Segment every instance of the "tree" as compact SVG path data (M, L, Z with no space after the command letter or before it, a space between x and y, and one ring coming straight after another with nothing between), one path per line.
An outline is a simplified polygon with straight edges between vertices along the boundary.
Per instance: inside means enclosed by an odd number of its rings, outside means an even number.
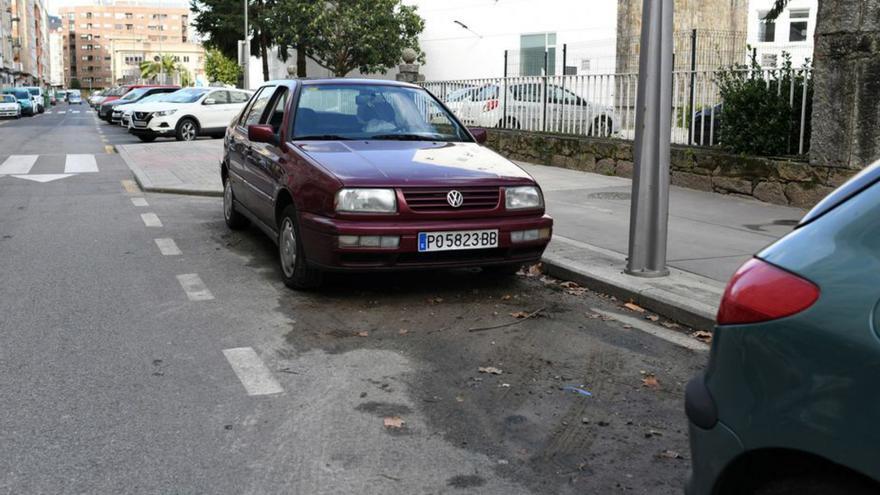
M241 0L191 0L190 10L196 14L193 26L204 38L205 47L218 49L228 58L236 60L238 56L238 41L243 39L244 19L243 4ZM251 40L250 47L250 55L261 58L264 81L269 79L268 66L268 49L275 44L276 36L272 29L276 24L275 20L277 0L248 0L248 17ZM282 50L278 53L282 60L287 60L287 52Z
M409 47L420 53L418 36L424 28L424 20L418 15L416 6L404 5L401 0L327 0L323 1L293 0L278 0L278 13L276 21L285 23L279 29L276 38L303 51L320 65L341 77L356 69L363 73L385 72L399 62L402 50Z
M238 80L241 75L241 69L235 61L227 57L219 49L208 49L206 56L206 74L210 82L219 82L232 85L237 84Z
M276 41L280 52L287 53L290 48L295 49L297 54L297 77L307 77L306 69L307 47L314 43L314 30L313 21L314 17L321 9L323 0L278 0L274 16Z
M192 84L192 77L188 70L184 67L171 55L166 54L161 56L159 60L153 61L145 61L140 64L141 77L144 79L158 79L159 74L166 74L169 76L177 75L181 86L188 86Z

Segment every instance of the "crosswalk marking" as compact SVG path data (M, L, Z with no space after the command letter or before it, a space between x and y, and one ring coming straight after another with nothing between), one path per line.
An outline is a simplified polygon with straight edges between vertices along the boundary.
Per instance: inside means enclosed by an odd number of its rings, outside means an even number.
M28 174L29 172L36 162L39 155L10 155L0 166L0 174Z
M98 167L94 155L90 154L68 154L66 157L64 173L85 173L98 172Z
M59 111L56 113L60 114L64 114L67 112L65 111L61 110L63 111Z
M76 114L80 113L80 111L78 110L72 110L71 113Z

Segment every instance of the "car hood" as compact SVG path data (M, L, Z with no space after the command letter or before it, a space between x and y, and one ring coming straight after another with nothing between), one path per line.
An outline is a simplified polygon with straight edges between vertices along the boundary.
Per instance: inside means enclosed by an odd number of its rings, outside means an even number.
M150 102L146 103L143 103L138 106L137 111L142 112L153 112L171 109L178 109L182 106L187 104L176 103L162 102Z
M0 102L0 108L15 108L21 105L17 102Z
M532 183L533 179L520 167L489 149L475 143L373 140L369 141L345 141L299 142L294 144L300 149L347 185L437 185L468 180L487 182Z

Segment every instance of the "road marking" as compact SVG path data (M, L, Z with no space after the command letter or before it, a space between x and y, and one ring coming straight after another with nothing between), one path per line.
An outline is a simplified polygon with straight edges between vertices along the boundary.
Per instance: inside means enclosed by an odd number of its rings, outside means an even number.
M0 174L28 174L31 169L37 160L39 155L10 155L0 166Z
M131 201L134 206L142 207L146 207L149 206L149 205L146 199L142 197L133 197L132 196Z
M56 113L60 114L64 114L67 112L65 111L61 110L63 111L59 111Z
M71 113L75 114L79 114L81 112L77 110L72 110Z
M122 180L121 183L126 192L133 193L139 193L140 190L135 182L131 180Z
M161 221L158 216L154 213L145 213L140 215L146 227L162 227L163 225Z
M28 174L26 175L12 175L12 177L28 180L41 183L45 183L64 178L70 177L76 174Z
M693 350L698 351L708 351L709 347L706 343L702 342L682 333L667 329L642 319L613 312L604 311L596 308L591 308L592 312L599 314L608 318L614 319L673 344Z
M232 368L244 387L248 395L265 395L282 393L284 390L274 377L256 352L250 347L226 349L222 351Z
M105 148L105 152L109 154L115 153L115 147L111 145L106 145Z
M186 293L187 296L190 301L202 301L213 300L214 297L210 291L197 274L182 274L177 276L178 281Z
M90 154L66 154L65 168L64 173L85 173L98 172L98 167L94 155Z
M166 256L175 256L183 254L179 248L178 248L174 240L170 238L158 238L154 240L159 248L161 253Z

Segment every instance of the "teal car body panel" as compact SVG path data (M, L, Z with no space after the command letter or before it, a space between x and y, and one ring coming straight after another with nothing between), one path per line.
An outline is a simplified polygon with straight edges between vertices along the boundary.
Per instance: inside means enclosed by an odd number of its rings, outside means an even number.
M6 88L0 91L5 94L11 94L15 96L21 107L22 115L34 115L35 110L32 98L29 92L24 88Z
M717 422L709 428L697 426L689 410L693 469L686 491L690 495L715 494L727 468L742 456L761 451L794 451L820 458L880 482L880 428L876 427L880 412L880 272L880 182L876 181L817 216L808 215L809 221L758 254L758 258L816 284L821 290L818 300L806 310L788 317L754 324L718 326L715 330L709 364L702 378L717 413Z

